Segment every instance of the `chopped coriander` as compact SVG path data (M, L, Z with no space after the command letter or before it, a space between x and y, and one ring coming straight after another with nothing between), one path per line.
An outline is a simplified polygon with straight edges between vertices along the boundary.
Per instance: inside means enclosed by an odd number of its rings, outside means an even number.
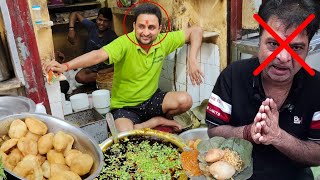
M4 171L2 157L0 154L0 180L5 180L6 178L7 180L6 175Z

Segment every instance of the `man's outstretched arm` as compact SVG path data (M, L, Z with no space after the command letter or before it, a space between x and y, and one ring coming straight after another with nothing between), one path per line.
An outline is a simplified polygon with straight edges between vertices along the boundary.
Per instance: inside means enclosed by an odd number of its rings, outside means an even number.
M184 31L185 33L185 40L188 44L190 42L189 62L188 71L189 69L189 75L193 85L198 84L196 85L200 85L202 83L202 79L204 76L203 72L201 70L198 65L197 59L196 58L198 53L201 46L202 40L203 30L199 27L191 27Z
M47 64L45 68L46 72L48 72L51 70L54 72L62 73L68 70L80 68L89 67L91 66L108 60L109 56L106 51L102 50L104 49L100 49L98 50L94 50L92 51L75 58L72 60L64 64L61 64L56 61L52 61L48 64Z

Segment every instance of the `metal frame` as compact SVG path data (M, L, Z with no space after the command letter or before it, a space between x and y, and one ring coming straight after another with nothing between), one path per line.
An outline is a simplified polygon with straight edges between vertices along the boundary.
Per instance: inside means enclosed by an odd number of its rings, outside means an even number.
M229 44L227 51L228 49L228 58L227 56L228 62L227 61L228 65L231 61L232 63L233 52L232 47L233 41L235 41L241 39L242 35L242 0L232 0L228 1L228 46Z
M253 37L255 38L251 38L235 41L232 42L232 48L231 46L232 51L232 55L231 62L242 59L241 58L241 53L251 54L255 56L257 56L257 55L259 48L259 37ZM310 43L308 55L309 56L320 52L320 29L317 34L313 37Z

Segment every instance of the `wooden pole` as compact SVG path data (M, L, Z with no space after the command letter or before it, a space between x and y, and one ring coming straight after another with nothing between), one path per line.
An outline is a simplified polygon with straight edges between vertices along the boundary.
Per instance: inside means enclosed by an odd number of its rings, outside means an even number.
M26 82L25 87L27 96L31 99L36 103L43 102L46 109L48 113L50 113L50 109L48 97L45 86L42 70L41 62L38 49L33 27L32 19L30 14L29 5L27 0L6 0L10 15L14 37L16 42L24 76Z

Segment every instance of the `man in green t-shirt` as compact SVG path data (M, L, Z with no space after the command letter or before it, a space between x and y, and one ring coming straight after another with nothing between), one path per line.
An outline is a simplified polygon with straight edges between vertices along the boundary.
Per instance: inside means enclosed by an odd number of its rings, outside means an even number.
M74 59L66 64L60 64L54 61L45 67L47 71L52 70L56 72L62 73L68 70L82 67L86 67L103 62L110 64L114 64L114 76L111 97L111 111L114 117L117 129L122 132L134 129L145 128L153 128L157 126L170 126L176 129L181 129L181 125L171 120L174 115L180 114L191 108L192 104L192 97L186 92L161 92L158 88L158 84L163 63L165 57L172 52L186 43L190 42L190 49L188 67L190 78L194 85L202 83L203 73L198 67L196 57L202 42L202 29L198 27L192 27L184 31L177 31L166 33L160 33L162 28L161 23L162 18L160 9L155 5L146 2L141 4L135 8L135 20L133 24L134 31L118 38L109 44L98 50L95 50Z

